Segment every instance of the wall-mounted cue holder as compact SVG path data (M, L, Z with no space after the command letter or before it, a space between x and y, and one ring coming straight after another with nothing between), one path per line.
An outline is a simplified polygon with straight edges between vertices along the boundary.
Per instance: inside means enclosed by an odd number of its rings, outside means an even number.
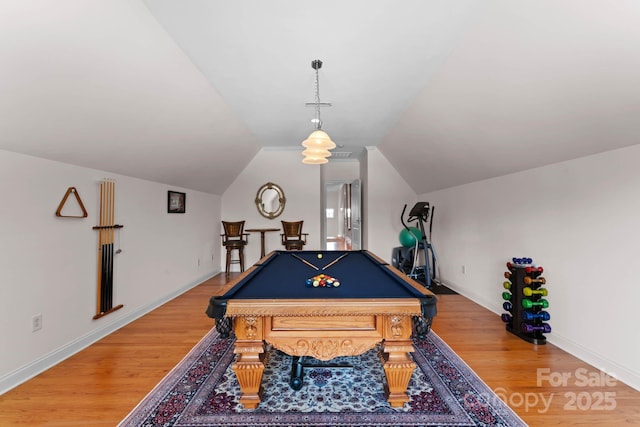
M55 213L57 217L80 218L84 218L88 216L88 214L81 199L77 190L75 187L69 187L63 198L60 203ZM70 194L74 195L83 214L81 215L63 215L62 212L64 206Z
M114 216L115 194L115 181L106 178L100 185L100 206L99 225L92 227L99 232L98 253L98 279L97 302L97 314L92 318L95 320L119 309L124 306L121 304L113 306L114 282L114 231L123 227L123 225L115 224Z

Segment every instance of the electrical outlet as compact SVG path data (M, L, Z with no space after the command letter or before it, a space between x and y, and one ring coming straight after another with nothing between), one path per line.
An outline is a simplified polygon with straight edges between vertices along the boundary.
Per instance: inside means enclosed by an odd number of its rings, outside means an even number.
M42 314L37 314L32 317L32 332L35 332L42 329L42 325L43 321L42 318Z

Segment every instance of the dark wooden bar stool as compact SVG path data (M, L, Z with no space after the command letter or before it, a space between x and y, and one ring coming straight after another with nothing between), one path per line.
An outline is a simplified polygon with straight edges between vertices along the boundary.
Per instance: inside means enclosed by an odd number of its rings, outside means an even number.
M302 233L303 221L297 221L291 222L285 221L281 221L283 228L283 233L281 234L282 242L286 250L302 250L304 245L306 244L308 233Z
M240 271L244 272L244 247L248 242L248 234L244 232L244 227L245 221L230 222L228 221L222 221L224 230L224 234L221 234L222 244L226 249L226 254L225 273L228 275L230 271L230 264L240 264ZM232 250L237 250L239 255L237 260L232 260Z

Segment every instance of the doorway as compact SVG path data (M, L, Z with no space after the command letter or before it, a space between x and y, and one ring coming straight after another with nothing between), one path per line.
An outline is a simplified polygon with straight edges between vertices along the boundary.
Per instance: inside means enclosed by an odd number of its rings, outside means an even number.
M323 245L326 250L357 250L361 249L361 217L360 213L361 201L361 187L360 180L351 180L349 181L327 181L324 185L323 234Z

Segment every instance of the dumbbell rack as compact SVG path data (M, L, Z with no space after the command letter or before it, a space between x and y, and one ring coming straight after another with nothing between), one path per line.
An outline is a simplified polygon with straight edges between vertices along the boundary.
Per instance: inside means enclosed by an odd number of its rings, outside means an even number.
M545 322L551 318L545 310L548 306L548 302L544 298L547 292L542 286L546 281L541 275L543 271L542 267L536 267L531 264L532 260L528 258L513 258L511 262L507 262L508 271L503 274L509 280L502 283L505 290L502 295L504 301L503 308L510 313L502 314L502 319L506 324L506 330L523 339L534 344L546 344L544 333L551 332L551 327Z

